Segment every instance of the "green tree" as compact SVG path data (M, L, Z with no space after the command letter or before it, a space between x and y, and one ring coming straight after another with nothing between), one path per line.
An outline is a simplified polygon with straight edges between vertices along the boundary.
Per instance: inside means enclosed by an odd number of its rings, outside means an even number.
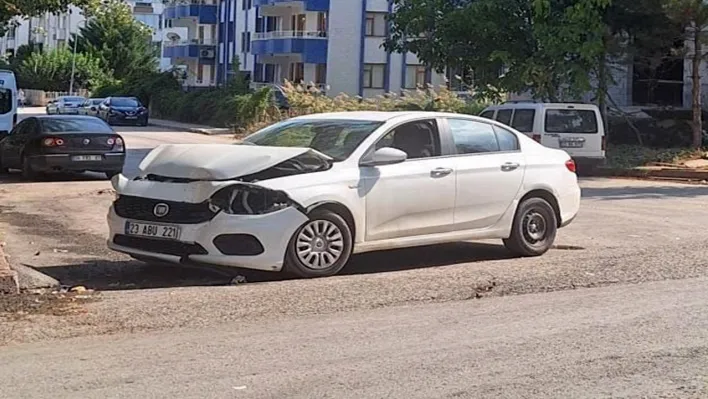
M482 94L494 97L505 91L518 92L530 91L534 97L550 100L557 99L560 92L569 97L590 89L590 71L597 61L598 53L602 51L601 34L601 16L610 0L475 0L394 0L396 11L392 16L392 34L385 47L393 51L412 51L423 62L440 71L448 66L464 72L471 71L469 84Z
M704 55L703 46L706 40L706 34L705 30L708 29L708 2L701 0L666 0L665 6L669 16L677 22L683 27L685 34L685 38L690 44L690 54L692 70L692 129L693 133L692 138L692 146L699 149L702 145L703 134L702 121L702 104L700 74L700 68Z
M151 29L135 19L132 14L129 6L124 2L117 0L109 0L103 4L88 21L84 27L80 28L80 34L71 40L70 47L74 46L74 40L76 40L77 51L83 53L91 55L99 60L102 67L116 79L122 80L127 78L149 74L157 70L156 50L151 41Z
M36 52L30 54L17 68L16 72L20 86L25 88L49 91L68 91L71 77L73 53L65 47L42 53ZM90 88L93 83L103 78L104 74L98 60L84 54L76 54L75 65L75 88Z
M47 12L54 13L66 11L70 5L74 5L83 8L89 13L98 6L100 0L7 0L0 3L0 26L2 30L0 33L4 34L13 22L13 19L19 17L29 17L41 15Z

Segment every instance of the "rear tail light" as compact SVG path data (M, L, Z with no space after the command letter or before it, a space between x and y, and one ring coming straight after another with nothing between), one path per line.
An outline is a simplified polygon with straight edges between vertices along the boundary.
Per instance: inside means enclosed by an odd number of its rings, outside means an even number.
M533 134L532 137L532 139L540 143L541 143L541 135L539 134Z
M123 151L124 149L124 143L121 137L112 137L107 140L107 144L114 147L113 148L113 149L119 151Z
M566 169L567 168L570 172L575 173L576 173L576 165L574 161L575 160L570 159L565 162Z
M51 137L47 137L42 140L42 145L46 147L52 147L63 146L65 143L64 139L60 138Z

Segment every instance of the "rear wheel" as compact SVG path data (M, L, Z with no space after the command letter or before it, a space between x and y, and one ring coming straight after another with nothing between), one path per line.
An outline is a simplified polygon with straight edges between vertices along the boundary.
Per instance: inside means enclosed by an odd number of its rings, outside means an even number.
M285 271L296 276L305 278L322 277L334 275L341 271L349 260L353 246L353 240L351 230L346 222L340 215L328 210L314 210L310 215L310 220L300 227L294 234L289 243L285 259Z
M105 176L110 180L115 176L121 173L123 171L117 170L119 171L114 171L104 172Z
M510 237L504 240L504 245L512 252L520 256L530 257L542 255L550 249L555 239L557 231L557 221L555 212L551 205L545 200L541 198L530 198L525 200L520 204L515 216Z
M34 170L32 166L27 157L23 156L22 159L22 175L25 180L32 181L36 180L40 177L40 173Z

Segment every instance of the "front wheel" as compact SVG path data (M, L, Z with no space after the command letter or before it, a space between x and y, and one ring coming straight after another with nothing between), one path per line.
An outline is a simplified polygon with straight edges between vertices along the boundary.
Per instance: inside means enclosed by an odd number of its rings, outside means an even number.
M550 249L555 239L557 231L557 220L555 212L551 205L545 200L541 198L529 198L522 202L517 210L513 223L511 235L509 238L504 240L504 245L512 252L520 256L529 257L542 255Z
M353 239L351 230L346 222L340 215L328 210L315 210L310 215L310 220L303 225L295 232L288 245L285 260L285 271L298 277L309 278L335 275L343 269L351 256L353 245Z

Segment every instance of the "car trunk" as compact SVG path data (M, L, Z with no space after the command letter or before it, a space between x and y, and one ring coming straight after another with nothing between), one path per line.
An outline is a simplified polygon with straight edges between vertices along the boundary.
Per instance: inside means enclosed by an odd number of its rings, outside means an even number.
M39 145L43 148L45 153L65 153L80 154L84 153L99 154L112 151L116 144L109 144L109 139L115 140L118 136L114 134L71 133L58 133L56 134L47 134L40 138ZM52 138L50 137L64 139L64 145L58 146L46 147L42 146L42 141L47 138Z

